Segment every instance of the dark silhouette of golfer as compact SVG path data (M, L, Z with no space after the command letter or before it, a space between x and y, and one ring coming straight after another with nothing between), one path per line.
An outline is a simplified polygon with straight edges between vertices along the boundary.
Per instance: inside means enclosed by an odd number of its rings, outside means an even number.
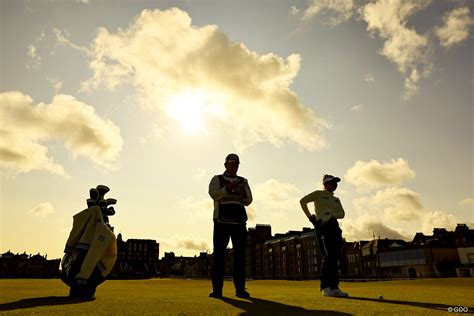
M320 277L320 288L323 296L347 297L348 293L344 292L339 289L339 261L341 253L342 241L342 232L339 226L337 219L344 217L345 213L339 198L335 197L333 192L337 189L340 178L325 174L323 180L324 190L317 190L307 195L300 200L301 207L308 218L313 224L315 228L316 237L323 256ZM314 201L316 215L309 212L307 204Z
M209 185L209 193L214 201L214 216L213 247L212 282L213 290L208 296L218 298L222 298L222 292L224 275L225 259L225 251L231 237L233 248L233 280L236 291L236 296L242 298L249 298L250 294L245 289L245 283L246 279L245 270L245 257L246 239L247 231L246 227L247 215L245 207L249 205L252 201L252 196L250 188L246 179L237 175L237 171L240 163L239 158L236 154L229 154L226 158L224 163L225 171L222 175L215 175L212 179Z

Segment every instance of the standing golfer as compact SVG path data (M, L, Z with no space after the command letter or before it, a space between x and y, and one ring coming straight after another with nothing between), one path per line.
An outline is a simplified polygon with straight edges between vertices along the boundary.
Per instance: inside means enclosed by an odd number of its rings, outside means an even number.
M325 174L323 180L324 190L317 190L307 195L300 200L301 207L308 218L314 225L318 243L323 255L320 277L320 288L323 296L347 297L348 293L344 292L339 289L339 261L341 253L342 241L342 233L337 220L344 217L345 213L339 198L335 197L333 192L336 190L340 178ZM314 201L315 209L315 215L309 212L307 204Z
M222 292L224 275L225 259L225 253L230 238L232 239L233 249L233 280L236 291L236 296L242 298L249 298L250 294L245 289L245 283L246 279L245 270L245 253L247 232L246 228L247 214L245 209L252 201L252 195L248 183L246 179L237 175L237 171L239 167L239 157L235 154L229 154L226 158L224 163L225 171L222 175L217 175L213 177L209 185L209 193L214 201L214 215L213 248L212 281L213 290L208 296L218 298L222 298Z

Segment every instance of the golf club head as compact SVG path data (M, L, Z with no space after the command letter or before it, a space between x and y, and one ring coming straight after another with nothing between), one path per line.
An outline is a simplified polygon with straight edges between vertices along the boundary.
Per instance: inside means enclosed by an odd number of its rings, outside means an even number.
M96 191L97 190L99 194L99 198L102 199L106 193L110 191L110 190L107 186L103 185L99 185L96 187Z
M90 195L90 199L95 200L93 201L97 201L99 196L99 193L97 189L95 188L91 188L89 191Z
M87 206L90 207L96 205L96 201L93 199L87 199Z
M115 205L117 202L117 200L113 198L107 198L105 201L107 206L111 205Z
M115 209L112 207L108 207L106 211L106 215L109 216L113 216L115 213Z

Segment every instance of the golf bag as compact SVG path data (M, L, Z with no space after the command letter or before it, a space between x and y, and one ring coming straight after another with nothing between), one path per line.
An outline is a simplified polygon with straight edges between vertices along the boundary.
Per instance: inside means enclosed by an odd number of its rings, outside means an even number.
M104 199L104 194L108 192L110 188L100 185L95 188L90 189L90 197L87 201L88 208L74 215L73 220L73 227L71 231L64 250L65 254L61 263L61 280L70 287L70 296L75 297L93 297L97 286L103 282L112 269L115 263L117 255L117 244L113 229L109 224L108 216L115 215L115 210L108 205L116 204L116 199Z

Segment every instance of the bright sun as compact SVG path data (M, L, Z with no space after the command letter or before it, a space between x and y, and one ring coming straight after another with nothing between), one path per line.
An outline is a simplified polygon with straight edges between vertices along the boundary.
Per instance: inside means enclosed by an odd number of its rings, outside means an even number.
M206 131L203 125L203 120L202 116L204 111L205 102L205 96L200 91L185 91L170 98L166 106L166 112L171 116L180 122L181 125L184 132L188 134L195 133L201 133Z

